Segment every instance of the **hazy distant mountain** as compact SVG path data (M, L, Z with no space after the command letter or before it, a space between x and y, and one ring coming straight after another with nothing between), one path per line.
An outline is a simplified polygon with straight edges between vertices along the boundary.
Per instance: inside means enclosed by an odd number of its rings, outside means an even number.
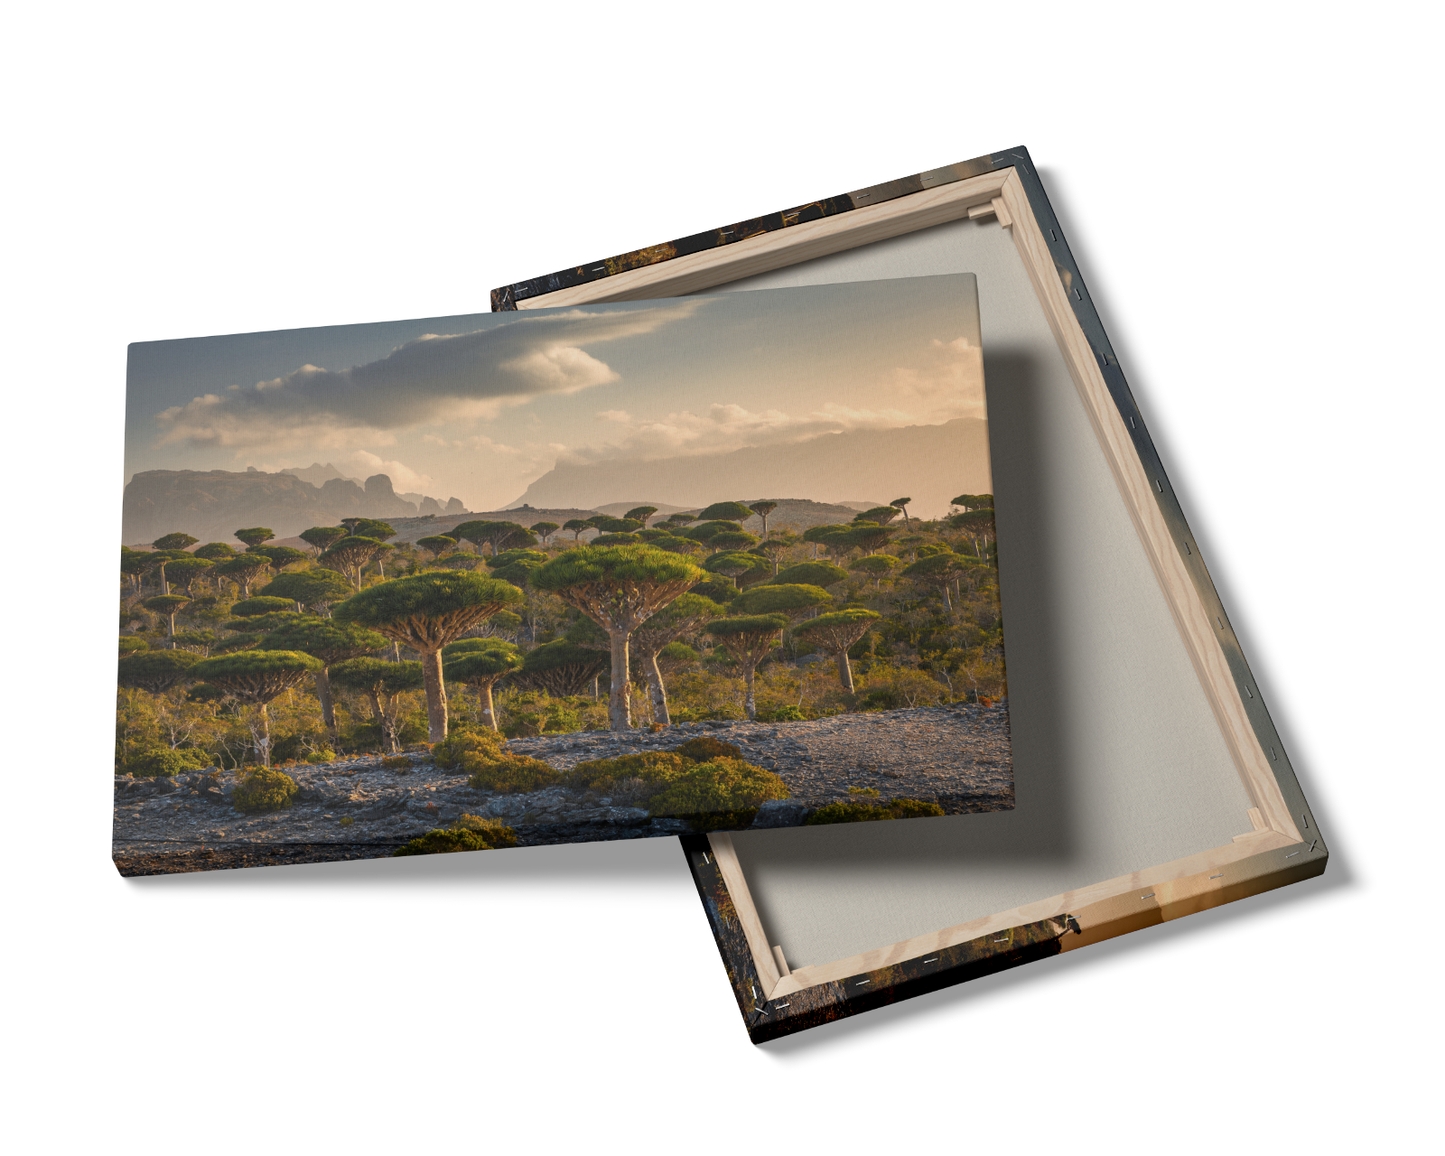
M322 464L313 462L311 466L304 468L285 468L278 472L296 477L319 488L327 481L336 478L350 481L359 486L363 485L362 479L347 476L331 463Z
M858 494L873 494L883 504L901 495L913 498L910 514L927 518L946 513L951 498L960 493L992 492L986 420L964 418L937 425L828 434L802 443L748 448L717 455L669 458L650 461L617 459L585 464L561 463L529 487L522 500L536 506L600 506L628 502L636 495L666 496L668 503L694 503L687 509L748 494L786 494L858 509Z
M231 541L236 528L261 525L272 529L278 539L290 537L313 525L336 525L344 517L402 518L425 513L443 513L443 505L428 498L434 507L423 511L394 492L390 477L381 473L360 483L338 476L327 477L318 487L300 475L329 468L316 465L303 472L265 473L251 469L245 472L155 470L136 474L125 488L123 500L123 542L132 546L147 543L173 531L184 531L204 541ZM463 503L452 497L445 510L463 514Z

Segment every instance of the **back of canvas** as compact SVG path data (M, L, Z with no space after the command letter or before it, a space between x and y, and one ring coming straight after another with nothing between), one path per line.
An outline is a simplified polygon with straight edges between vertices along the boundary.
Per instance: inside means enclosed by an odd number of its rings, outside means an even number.
M793 967L839 959L1214 847L1249 829L1249 800L1138 536L1013 243L996 223L959 221L723 286L735 290L971 272L978 278L1007 644L1017 808L1011 812L910 823L873 823L732 836L763 924Z

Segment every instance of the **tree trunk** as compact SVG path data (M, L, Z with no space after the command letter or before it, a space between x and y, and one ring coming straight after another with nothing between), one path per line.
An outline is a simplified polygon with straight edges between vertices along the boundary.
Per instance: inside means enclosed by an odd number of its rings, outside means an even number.
M499 729L497 725L493 694L494 682L488 681L479 688L479 698L483 712L489 724L494 731Z
M400 695L389 695L381 713L381 726L384 746L389 754L397 754L400 750L396 722Z
M422 652L421 659L427 702L429 741L434 743L444 740L447 736L447 703L442 673L440 654L438 650Z
M314 676L324 724L329 729L335 734L336 727L333 698L329 682L329 672L324 665Z
M944 594L946 612L952 613L952 605L949 593L949 588L947 583L945 583L942 588L943 596Z
M620 731L632 729L628 680L629 674L629 632L624 630L609 631L611 662L609 701L608 707L611 730Z
M657 652L653 651L639 656L645 680L648 686L654 722L664 726L671 725L670 715L665 686L657 661Z
M745 699L744 703L746 716L749 721L755 721L756 713L754 682L755 662L746 662L744 666L745 694Z
M837 665L841 684L844 690L851 695L854 691L854 684L849 660L846 648L839 650L837 654Z
M269 768L271 743L270 738L268 705L263 702L257 705L257 727L259 734L258 742L262 759L263 766Z

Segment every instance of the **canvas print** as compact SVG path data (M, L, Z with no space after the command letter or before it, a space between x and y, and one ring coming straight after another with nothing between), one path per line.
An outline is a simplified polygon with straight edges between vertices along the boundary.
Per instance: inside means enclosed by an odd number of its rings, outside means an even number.
M125 875L828 823L922 818L1012 807L1013 786L981 346L975 278L957 275L134 344L129 354L115 758L114 860Z

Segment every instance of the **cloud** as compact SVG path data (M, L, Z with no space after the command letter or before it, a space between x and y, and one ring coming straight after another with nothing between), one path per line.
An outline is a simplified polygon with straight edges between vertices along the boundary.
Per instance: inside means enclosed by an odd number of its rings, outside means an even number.
M658 417L638 419L622 411L603 411L597 416L625 430L620 440L599 446L574 449L562 456L573 462L589 462L625 456L642 460L721 453L749 446L803 441L823 434L859 428L881 428L909 424L917 419L901 411L856 410L832 404L812 413L794 416L777 409L751 411L737 404L714 403L701 413L685 410Z
M941 423L959 417L985 416L981 348L962 337L946 342L936 338L917 350L907 364L895 367L865 391L868 399L883 403L866 407L832 402L805 414L791 414L779 409L752 411L736 404L715 403L700 412L682 410L659 417L636 417L624 410L602 410L595 416L617 432L606 444L570 450L562 456L572 463L586 463L622 457L644 460L721 453L752 446L802 442L827 433Z
M960 337L949 342L933 339L917 356L912 364L894 368L884 383L885 389L924 412L932 423L963 416L984 416L984 384L981 348Z
M520 315L467 333L423 336L399 346L386 357L362 366L333 370L308 364L272 380L200 396L156 415L163 443L240 447L304 445L318 450L345 447L363 439L372 444L391 444L393 431L438 423L496 415L501 407L546 394L569 394L618 380L617 373L583 347L649 334L691 316L709 300L697 298L663 306L594 312L579 309L543 316Z

